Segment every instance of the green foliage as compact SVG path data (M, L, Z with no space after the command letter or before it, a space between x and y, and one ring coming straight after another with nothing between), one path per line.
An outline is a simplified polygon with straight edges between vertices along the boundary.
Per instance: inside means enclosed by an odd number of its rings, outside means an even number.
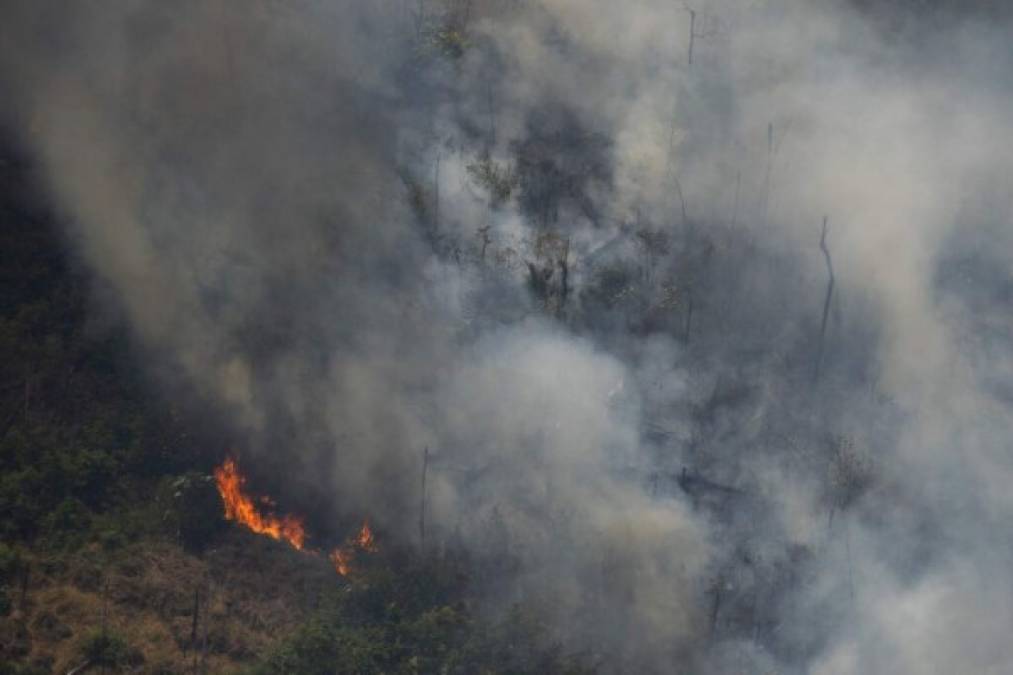
M315 616L273 650L250 674L257 675L272 673L367 673L378 672L410 674L433 673L461 674L482 673L542 674L591 672L578 658L563 656L559 648L546 638L552 632L536 619L536 614L516 607L499 621L482 621L469 613L462 573L447 564L425 564L401 569L377 568L356 579L350 587L331 598Z
M43 519L42 529L51 546L62 547L82 542L91 522L91 514L81 501L69 496L63 500L49 513Z
M226 528L221 498L217 491L213 476L192 471L170 480L161 492L168 488L171 492L171 498L166 502L171 505L166 515L180 543L188 550L196 552L201 551Z
M27 665L21 665L14 663L6 662L0 662L0 675L50 675L50 671L46 668L29 664Z
M496 622L475 626L452 666L450 672L461 673L479 672L484 673L548 673L574 675L594 672L580 656L564 656L559 645L546 641L550 629L540 621L537 612L515 605L506 615Z
M23 562L20 552L7 544L0 543L0 617L8 616L13 607L11 596L11 590L23 568Z
M324 618L315 618L301 628L259 666L251 671L253 675L263 675L287 673L306 675L323 675L383 672L384 666L390 659L381 629L344 626Z
M64 260L62 239L56 225L36 207L14 171L0 175L0 214L6 216L0 232L0 513L0 540L29 542L41 538L57 548L77 545L92 536L86 531L97 515L124 508L126 504L141 503L146 481L194 462L173 415L165 414L145 396L135 368L129 366L129 341L122 327L99 330L85 324L89 285ZM125 528L103 523L106 529L98 534L104 545L116 547L118 539L132 536Z
M10 583L21 568L22 561L20 552L13 547L4 543L0 543L0 584Z
M118 669L123 669L143 663L143 656L135 649L130 646L120 635L106 631L98 630L89 634L81 641L79 649L83 658L94 666Z

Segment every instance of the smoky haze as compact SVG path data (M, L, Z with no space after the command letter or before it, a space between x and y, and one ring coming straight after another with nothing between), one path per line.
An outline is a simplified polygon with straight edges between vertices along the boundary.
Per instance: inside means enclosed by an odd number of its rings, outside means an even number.
M2 3L0 74L6 92L5 121L40 158L74 252L94 270L100 310L120 313L133 329L141 363L158 380L221 407L248 464L285 468L284 482L326 497L312 519L340 525L367 514L387 539L417 549L422 449L430 448L426 549L432 556L468 552L490 608L537 597L567 648L590 651L606 672L1000 673L1013 671L1013 551L1010 547L1013 409L1011 169L1013 25L1002 13L916 2L465 0L437 2L125 1Z

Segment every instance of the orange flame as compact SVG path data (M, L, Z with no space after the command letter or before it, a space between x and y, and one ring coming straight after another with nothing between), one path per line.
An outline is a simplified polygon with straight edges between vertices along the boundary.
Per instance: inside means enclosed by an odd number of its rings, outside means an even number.
M284 540L297 550L303 550L306 535L303 518L289 515L281 517L270 514L263 514L258 510L253 498L244 493L245 478L239 472L236 462L230 458L225 460L222 466L215 469L214 474L218 490L224 502L226 519L237 521L256 533L263 534L277 540ZM270 498L262 497L259 501L266 505L274 505Z
M356 545L361 549L368 552L376 552L377 548L375 538L367 520L365 520L361 529L355 541Z
M256 533L263 534L277 540L284 540L297 550L319 556L321 551L304 548L306 533L303 517L288 515L280 517L269 513L261 513L257 507L257 502L267 507L274 507L275 503L270 497L264 496L254 498L243 491L247 479L240 474L236 461L228 457L214 472L217 488L224 502L226 519L236 521ZM364 520L359 532L342 546L332 550L328 556L336 571L343 576L349 575L357 551L372 553L379 551L376 540L367 520Z
M378 548L376 544L375 537L369 525L368 520L365 520L358 534L342 547L335 548L328 556L339 575L346 576L350 573L356 550L372 553L377 552Z
M328 556L338 574L342 576L347 576L351 570L351 564L353 556L352 552L345 547L333 549Z

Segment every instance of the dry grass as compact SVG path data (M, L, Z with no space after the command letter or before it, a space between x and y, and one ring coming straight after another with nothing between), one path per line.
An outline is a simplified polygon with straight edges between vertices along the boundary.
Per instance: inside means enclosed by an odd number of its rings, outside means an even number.
M68 556L32 556L30 583L24 599L16 595L12 613L0 621L0 657L35 663L62 674L82 663L81 646L85 638L104 625L143 655L144 663L136 673L193 673L195 656L199 673L230 673L247 665L300 624L315 608L322 592L342 582L323 558L294 551L281 544L235 529L216 546L198 558L165 541L137 544L110 554L92 546ZM194 641L195 591L201 599Z

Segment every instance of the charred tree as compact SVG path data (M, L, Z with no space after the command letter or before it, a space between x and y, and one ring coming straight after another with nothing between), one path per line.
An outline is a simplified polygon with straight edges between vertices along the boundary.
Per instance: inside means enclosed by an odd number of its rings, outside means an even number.
M820 377L825 347L825 339L830 307L835 283L834 273L830 254L826 241L828 219L825 215L823 221L822 232L820 242L820 247L825 259L828 276L828 283L824 301L818 347L817 355L814 368L813 382L818 382Z
M207 673L207 664L208 636L210 620L211 601L212 593L211 582L209 579L204 607L204 619L202 631L201 646L200 664L199 673Z
M435 159L434 176L434 185L433 189L434 195L434 205L433 226L434 232L438 232L440 215L439 216L440 206L440 167L441 157L438 151Z
M557 259L557 263L560 273L560 295L557 310L557 314L562 314L569 294L569 257L570 241L568 237L562 244L562 251Z
M196 670L196 649L197 641L200 605L199 588L195 588L194 593L194 599L192 613L191 629L189 641L183 651L185 657L189 650L194 650L194 670Z
M427 474L429 459L429 451L427 446L424 450L421 483L420 513L419 518L420 547L424 554L425 546L425 521L426 499L426 490Z
M741 182L741 171L736 171L736 185L734 195L733 212L731 220L731 228L733 231L737 224L738 217Z
M696 14L695 10L689 9L688 10L690 17L689 39L688 48L688 65L692 66L693 60L693 52L696 33L695 27L696 21Z
M690 285L687 290L687 302L685 319L684 324L684 332L683 337L684 343L688 344L690 342L692 327L693 312L694 308L693 289L692 285Z
M480 260L483 264L485 261L487 248L491 241L490 230L492 225L486 225L479 228L478 231L481 241Z
M767 134L767 149L762 198L762 221L765 226L768 220L768 214L771 186L771 179L774 149L774 127L772 122L768 123Z
M702 32L697 30L697 14L696 10L683 3L684 10L689 14L690 20L688 35L688 41L687 54L688 66L692 66L694 53L695 39L709 37L712 33Z

